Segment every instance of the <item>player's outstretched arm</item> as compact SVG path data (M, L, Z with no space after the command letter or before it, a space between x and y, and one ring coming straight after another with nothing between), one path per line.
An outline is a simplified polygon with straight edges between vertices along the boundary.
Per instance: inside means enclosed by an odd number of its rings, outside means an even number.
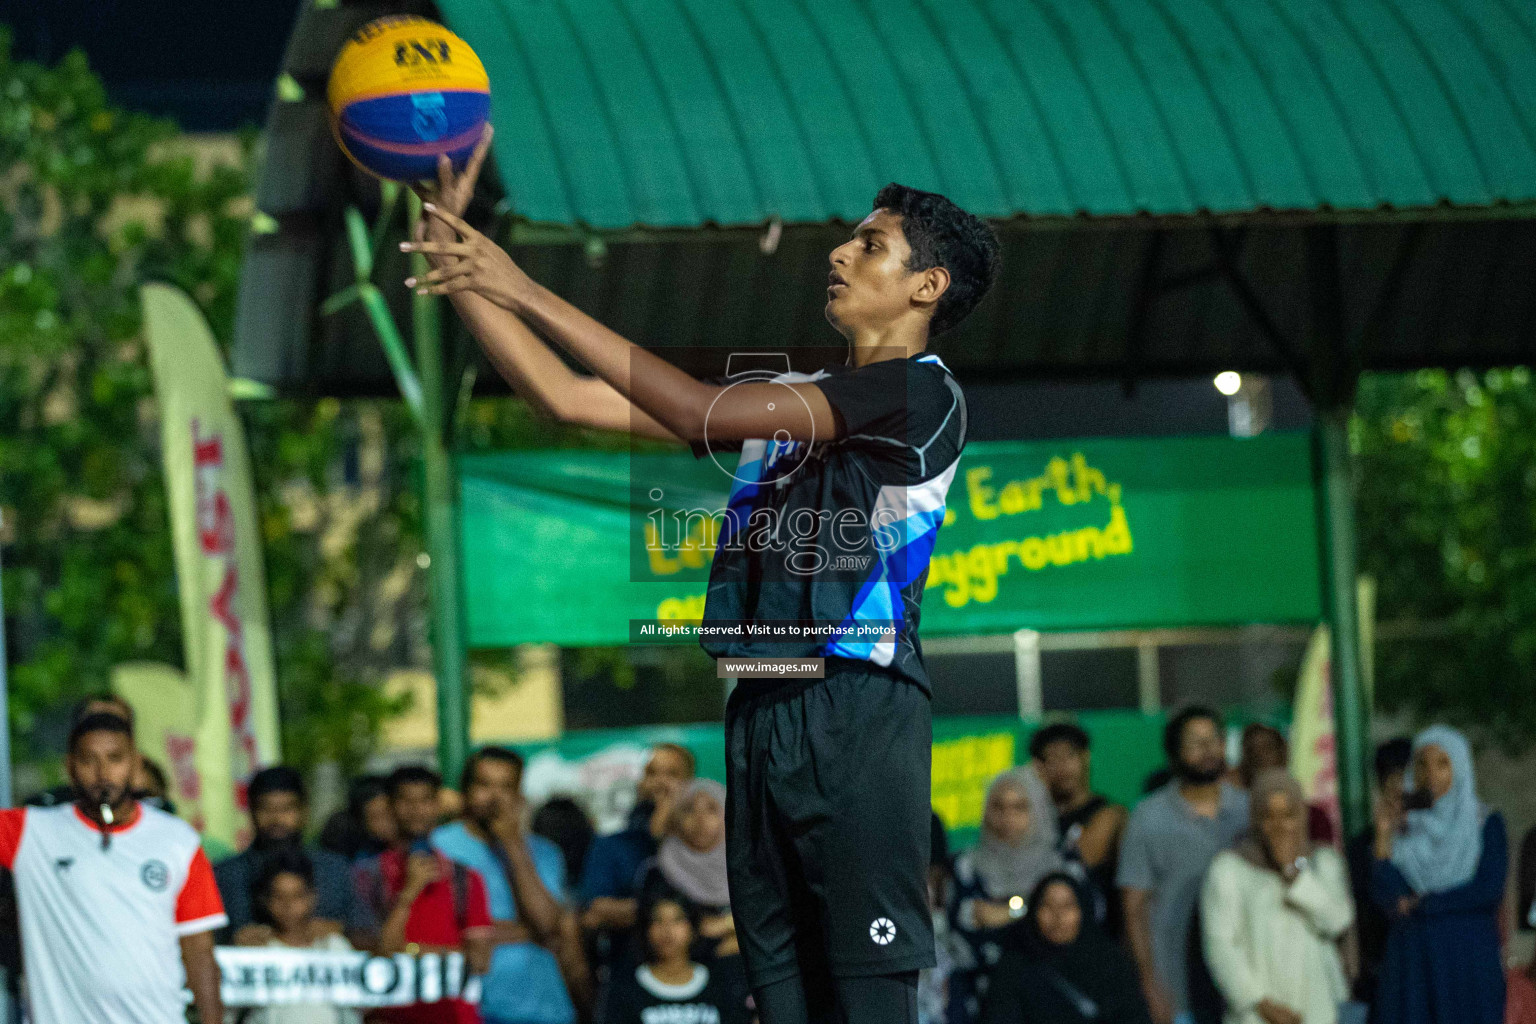
M700 381L617 334L528 277L504 250L452 213L433 203L425 208L432 219L453 228L460 241L421 241L402 244L404 250L424 253L443 262L414 286L428 293L455 296L471 290L554 341L664 429L684 440L732 440L779 437L805 441L832 439L840 430L822 390L812 384L787 384L802 400L785 402L785 385L749 382L720 388Z
M462 290L449 295L458 315L486 353L488 360L515 391L546 415L575 425L633 433L658 439L677 440L676 436L648 417L602 380L576 374L513 314L473 290ZM467 208L492 141L493 129L489 124L461 174L455 174L446 154L438 158L438 183L415 188L424 201L460 216ZM417 226L415 241L455 241L458 235L439 220L424 218ZM455 258L429 253L428 260L435 269L449 268L457 262ZM418 283L412 278L405 282L409 288Z

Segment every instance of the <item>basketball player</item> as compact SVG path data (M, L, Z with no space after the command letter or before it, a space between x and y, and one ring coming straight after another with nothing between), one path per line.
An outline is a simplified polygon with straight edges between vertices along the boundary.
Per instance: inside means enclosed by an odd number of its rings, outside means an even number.
M0 811L0 865L13 871L18 896L22 942L33 1020L39 1024L165 1024L186 1019L181 988L185 977L201 1021L221 1022L220 977L213 951L213 932L227 922L212 871L192 828L171 815L135 800L129 787L139 760L127 722L116 713L93 713L81 718L71 730L66 764L76 797L74 803Z
M729 659L787 655L824 658L825 679L742 680L727 706L729 896L762 1024L832 1020L886 1024L916 1021L916 973L935 962L925 880L930 850L931 690L916 634L927 564L967 432L961 388L928 343L962 321L986 293L998 270L998 243L990 228L942 196L893 184L881 190L849 240L831 252L825 317L848 342L847 363L817 372L719 385L700 381L606 328L529 278L502 249L461 220L487 147L488 135L460 176L443 159L424 235L402 248L430 255L435 269L406 286L450 297L494 365L522 395L563 421L689 442L698 454L741 451L711 573L704 625L738 630L733 638L704 641L708 654ZM766 621L865 628L784 644L752 639L740 627ZM577 376L540 340L542 334L594 373Z

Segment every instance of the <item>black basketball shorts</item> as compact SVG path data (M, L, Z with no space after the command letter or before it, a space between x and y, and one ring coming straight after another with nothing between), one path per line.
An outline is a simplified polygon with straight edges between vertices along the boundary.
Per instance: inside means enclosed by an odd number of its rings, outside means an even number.
M795 975L829 971L835 977L888 974L934 966L935 943L927 896L927 873L931 852L931 700L920 687L862 663L828 658L826 679L739 683L726 709L727 843L731 905L750 983L757 988Z

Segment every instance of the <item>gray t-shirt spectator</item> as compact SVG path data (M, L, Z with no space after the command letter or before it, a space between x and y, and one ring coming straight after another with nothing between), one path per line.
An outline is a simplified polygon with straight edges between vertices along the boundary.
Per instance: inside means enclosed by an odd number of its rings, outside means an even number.
M377 927L362 900L356 897L351 864L342 856L317 847L305 847L305 853L313 864L316 901L314 917L339 922L347 932L370 930ZM222 861L214 867L215 879L230 923L216 934L216 942L227 944L241 927L252 923L254 918L254 897L252 890L261 873L263 856L261 851L251 848L240 854Z
M1149 891L1153 953L1157 972L1180 1013L1190 1008L1189 956L1200 956L1194 935L1198 899L1205 873L1216 854L1230 847L1249 826L1248 798L1244 792L1223 782L1218 812L1214 819L1198 814L1182 796L1176 780L1142 800L1131 816L1123 839L1116 882L1119 887Z

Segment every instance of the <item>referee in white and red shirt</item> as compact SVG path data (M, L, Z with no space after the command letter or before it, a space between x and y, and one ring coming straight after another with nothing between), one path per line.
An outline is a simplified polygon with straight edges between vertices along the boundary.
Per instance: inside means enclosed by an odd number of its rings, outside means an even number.
M74 804L0 811L0 863L15 874L25 972L34 1024L181 1024L185 1019L183 984L190 986L201 1022L222 1022L218 969L213 952L213 930L227 922L212 872L194 830L179 819L133 799L129 787L139 760L128 724L115 714L97 713L82 718L71 731L66 766L76 794Z

